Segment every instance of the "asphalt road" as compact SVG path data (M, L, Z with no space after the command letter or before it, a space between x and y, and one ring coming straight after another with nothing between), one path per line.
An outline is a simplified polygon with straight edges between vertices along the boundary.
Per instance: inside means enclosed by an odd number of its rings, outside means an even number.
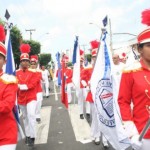
M79 115L76 111L77 104L76 104L71 103L68 111L61 102L60 99L59 88L55 88L58 93L57 95L53 93L55 93L55 89L52 82L51 81L50 87L51 85L51 91L50 89L51 94L49 98L45 98L43 99L42 110L42 120L40 124L37 124L37 131L38 133L37 138L40 140L37 140L35 145L34 150L104 150L102 143L99 145L95 145L92 140L88 138L86 139L84 136L88 135L90 132L89 128L90 126L88 122L84 119L84 122L81 122L81 119L79 119ZM29 147L25 145L24 140L23 140L19 142L17 146L17 150L26 150L30 149ZM114 149L110 146L107 150L112 150ZM73 118L70 116L75 116L77 119L77 121ZM77 127L78 121L81 126ZM71 123L75 121L75 124ZM21 120L22 122L22 118L21 116ZM84 135L81 134L83 133Z

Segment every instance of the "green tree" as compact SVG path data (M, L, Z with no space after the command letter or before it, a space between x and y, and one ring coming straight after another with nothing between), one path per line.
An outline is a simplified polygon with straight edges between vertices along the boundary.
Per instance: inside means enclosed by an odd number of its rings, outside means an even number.
M91 54L86 54L85 57L87 58L88 62L91 62L91 56L92 58Z
M12 47L13 52L15 63L17 68L19 68L20 61L20 57L21 53L19 48L20 46L20 44L22 40L22 35L20 31L17 27L18 26L14 26L11 30L10 32Z
M44 65L45 66L49 65L48 64L51 60L51 54L47 53L44 53L39 55L40 57L40 65L43 66Z
M34 54L38 55L40 53L41 49L41 44L39 42L32 40L23 40L23 43L29 44L31 48L30 56L31 55L36 55Z

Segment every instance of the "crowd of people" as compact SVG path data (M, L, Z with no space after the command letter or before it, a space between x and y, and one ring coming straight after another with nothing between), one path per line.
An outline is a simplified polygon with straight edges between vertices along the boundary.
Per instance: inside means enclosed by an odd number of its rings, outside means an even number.
M22 44L20 48L21 49L20 64L20 68L16 72L16 76L6 74L2 69L6 62L6 49L4 44L0 41L0 88L1 86L0 95L0 150L15 150L17 145L18 131L17 122L14 116L13 108L14 108L16 101L16 95L17 97L17 102L22 113L23 118L23 122L25 130L25 144L29 146L29 147L33 147L36 136L36 131L35 127L36 121L39 123L41 122L40 111L42 103L43 96L49 97L49 72L42 65L42 69L38 69L38 56L33 56L29 57L30 46L27 44ZM114 77L117 78L118 83L118 105L119 105L123 128L127 131L129 139L131 139L131 144L134 150L148 150L150 145L150 130L148 129L141 142L139 139L140 134L145 126L149 119L150 113L150 96L149 92L150 88L150 28L148 28L140 33L137 38L138 51L140 55L140 59L131 64L127 66L125 65L125 61L120 61L119 55L115 54L111 57L114 63L113 72ZM91 90L91 82L90 82L96 59L97 51L100 43L98 42L95 47L91 42L92 56L92 61L88 66L84 67L84 55L83 51L80 51L80 88L76 90L76 95L78 100L79 112L79 119L87 119L88 123L91 118L91 134L94 139L94 143L99 146L100 142L102 138L102 142L105 148L110 147L107 140L100 130L99 123L93 97ZM72 97L71 90L74 85L72 80L73 72L72 68L67 67L68 59L66 56L65 61L66 66L65 69L65 74L66 84L68 99L68 103L72 103Z

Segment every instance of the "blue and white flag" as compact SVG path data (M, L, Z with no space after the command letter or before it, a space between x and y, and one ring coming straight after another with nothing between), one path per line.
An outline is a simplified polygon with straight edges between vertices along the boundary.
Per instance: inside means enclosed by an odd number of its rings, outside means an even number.
M112 64L113 64L110 51L109 50L106 43L106 32L105 32L101 42L100 50L98 51L98 55L96 61L91 79L91 89L95 106L96 108L98 117L100 130L113 147L114 149L119 150L124 150L130 146L130 144L129 140L125 140L125 143L123 139L128 139L126 135L122 134L122 139L123 140L119 141L118 136L117 129L116 131L118 121L119 121L121 125L121 120L117 120L117 123L114 114L114 107L113 100L114 102L113 88L113 84L111 74Z
M57 52L56 57L58 69L57 76L58 74L58 85L61 85L61 69L60 58L60 54L61 53Z
M16 72L15 67L14 56L13 55L11 41L10 35L10 31L8 28L7 32L5 46L7 50L6 61L7 59L6 68L5 72L10 75L15 75L15 70Z
M74 45L73 59L72 62L74 66L73 69L73 74L72 81L77 91L80 87L80 51L78 42L78 38L76 35L76 39Z
M7 60L6 64L5 73L9 74L10 75L15 75L15 70L16 72L15 68L15 64L13 54L11 42L10 31L11 30L7 29L7 33L6 37L5 46L7 50L7 54L6 59ZM23 132L22 128L20 124L19 112L18 109L17 101L16 99L16 103L13 109L13 111L15 118L17 122L18 128L18 140L20 140L24 138L25 136Z

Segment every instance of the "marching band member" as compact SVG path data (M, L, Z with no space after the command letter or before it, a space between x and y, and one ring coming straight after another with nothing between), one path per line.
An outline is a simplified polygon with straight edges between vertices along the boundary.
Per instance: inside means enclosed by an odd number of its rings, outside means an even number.
M37 95L36 93L37 98L36 111L36 120L39 124L41 121L41 115L40 115L42 103L43 98L42 93L43 95L42 90L42 84L41 83L42 79L42 75L41 70L37 68L38 62L38 56L36 55L31 55L30 60L30 67L31 69L35 69L37 76L39 76L39 80L37 84L37 88L36 86L37 90Z
M94 65L96 60L97 51L100 43L97 41L93 41L91 42L92 52L92 64L91 64L86 68L82 70L82 76L81 74L82 81L85 81L88 92L86 99L86 101L90 102L91 113L92 117L91 130L91 134L94 139L94 143L97 145L101 144L100 143L100 139L101 133L99 127L98 119L96 110L92 96L92 94L90 88L90 81L93 70ZM104 148L109 147L106 139L102 134L102 141Z
M22 112L23 117L23 121L25 129L26 138L25 143L33 148L36 135L36 128L35 124L36 116L35 112L36 108L36 92L37 94L36 88L38 80L38 79L35 72L33 72L30 68L29 70L29 65L30 61L29 56L30 48L29 44L22 44L20 47L20 49L22 53L20 57L20 69L16 71L16 75L18 80L18 84L19 88L18 93L18 103Z
M16 120L15 118L12 110L15 104L17 91L18 90L17 79L12 75L10 75L3 73L2 67L6 62L6 49L3 43L1 42L0 43L0 89L1 87L0 94L0 150L15 150L16 148L17 140L17 136L18 132ZM0 26L0 41L5 41L4 40L5 36L5 34L3 26Z
M86 117L88 121L90 118L90 106L89 102L85 101L87 94L86 87L86 83L84 81L83 82L81 78L82 74L82 70L84 69L84 64L83 66L84 62L84 53L81 49L80 52L80 89L76 90L76 93L78 100L79 109L80 113L79 111L80 115L80 119L84 119L84 114L83 116L84 112L84 102L86 106L85 105L86 109Z
M147 121L150 119L150 66L150 28L147 28L147 29L140 33L137 38L138 42L138 51L140 54L140 62L137 61L137 62L131 65L124 69L121 80L119 94L118 101L120 108L121 116L123 121L124 127L128 134L129 138L131 138L131 142L132 146L135 150L149 150L150 144L150 130L147 130L147 131L142 140L143 141L139 141L139 135L145 126ZM143 15L145 14L145 16L150 16L150 10L143 11ZM143 22L148 22L150 19L147 18L147 19L143 16ZM133 103L133 108L131 108L131 103Z

